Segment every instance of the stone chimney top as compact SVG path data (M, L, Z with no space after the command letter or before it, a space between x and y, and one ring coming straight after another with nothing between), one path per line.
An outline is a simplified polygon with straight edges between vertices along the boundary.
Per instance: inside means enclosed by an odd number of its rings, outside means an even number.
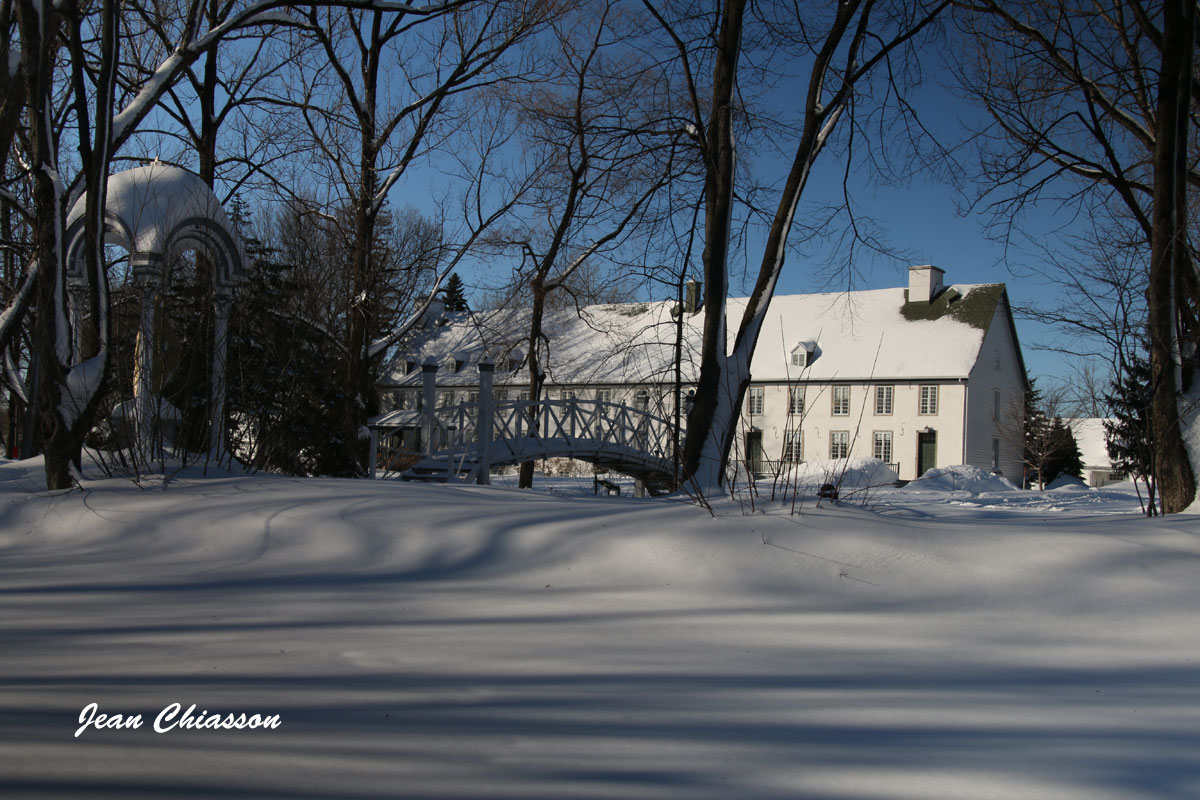
M693 280L688 280L685 286L685 292L683 308L684 313L693 314L698 312L702 305L701 285L699 281Z
M421 320L421 326L428 329L436 327L442 324L445 311L445 302L439 297L431 300Z
M930 265L909 266L908 302L930 302L943 288L944 271L937 267Z

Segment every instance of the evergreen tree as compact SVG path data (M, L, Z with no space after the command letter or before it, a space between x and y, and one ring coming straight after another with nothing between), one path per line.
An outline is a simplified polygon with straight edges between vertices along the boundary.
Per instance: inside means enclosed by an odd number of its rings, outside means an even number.
M347 448L339 439L336 411L345 401L339 382L333 379L341 363L341 352L330 334L311 322L312 291L299 276L305 271L279 257L280 251L243 234L250 265L250 277L236 288L230 328L228 408L233 452L243 462L256 469L294 475L352 475L356 465L347 461Z
M1064 474L1081 479L1083 469L1082 458L1078 445L1070 428L1065 424L1060 416L1056 416L1048 428L1046 445L1047 455L1042 470L1043 482L1048 484Z
M1115 379L1105 397L1111 418L1104 423L1108 451L1113 467L1146 484L1149 500L1144 509L1149 517L1157 514L1157 487L1153 468L1155 456L1150 417L1153 394L1149 359L1141 353L1136 353L1128 361L1122 374Z
M449 277L443 290L444 294L445 310L449 312L460 312L468 310L468 304L464 292L463 283L456 272Z
M1036 384L1036 379L1030 378L1030 390L1026 393L1025 400L1022 457L1025 473L1023 485L1028 489L1037 483L1039 489L1044 488L1043 469L1047 453L1045 445L1049 432L1049 421L1041 409L1042 395Z
M1032 378L1030 384L1031 388L1025 399L1025 411L1023 423L1023 460L1025 471L1024 485L1028 488L1044 489L1047 484L1064 473L1078 477L1082 477L1082 457L1072 432L1059 415L1052 413L1059 406L1056 398L1046 400Z

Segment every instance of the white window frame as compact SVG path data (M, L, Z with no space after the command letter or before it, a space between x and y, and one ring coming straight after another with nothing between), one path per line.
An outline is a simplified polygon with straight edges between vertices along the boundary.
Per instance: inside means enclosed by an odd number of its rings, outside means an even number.
M894 395L894 387L891 385L879 385L875 387L875 415L888 416L893 415Z
M844 458L848 458L849 448L849 431L830 431L830 459ZM840 455L837 453L841 451Z
M452 390L443 390L439 392L438 402L439 407L445 408L455 405L455 392Z
M803 439L802 430L798 429L785 431L784 440L783 461L787 463L803 463Z
M596 400L599 402L612 402L612 388L596 388Z
M892 456L894 455L894 440L893 431L873 431L873 457L882 461L886 464L895 463Z
M750 415L760 415L764 413L765 405L765 388L761 386L749 386L747 401L747 410Z
M832 387L831 396L831 416L849 416L850 410L851 387L848 385L836 385Z
M803 415L805 410L805 386L789 387L789 414L794 415Z
M921 385L919 388L919 416L934 416L938 414L939 394L939 387L936 385Z
M650 405L650 392L646 389L637 389L634 395L635 407L639 410L648 412Z

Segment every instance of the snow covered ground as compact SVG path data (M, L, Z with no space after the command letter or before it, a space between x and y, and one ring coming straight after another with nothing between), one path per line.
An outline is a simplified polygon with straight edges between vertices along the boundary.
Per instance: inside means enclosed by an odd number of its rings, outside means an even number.
M804 502L802 514L744 513L745 504L719 504L715 514L679 501L590 496L591 480L561 479L554 494L480 487L180 474L168 481L90 480L83 492L47 494L36 463L0 463L0 797L557 798L1181 798L1200 797L1200 520L1194 514L1146 521L1128 490L989 491L963 484L874 490L862 505ZM155 715L174 702L215 713L279 715L274 729L154 731ZM77 730L81 711L92 702L104 713L142 716L141 728Z

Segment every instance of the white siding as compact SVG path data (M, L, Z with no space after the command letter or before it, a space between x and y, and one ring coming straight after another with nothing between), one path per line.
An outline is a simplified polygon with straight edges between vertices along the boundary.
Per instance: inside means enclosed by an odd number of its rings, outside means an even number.
M991 470L993 439L1000 439L1001 464L1000 468L1003 475L1020 486L1023 476L1021 461L1021 419L1024 402L1025 382L1015 340L1011 331L1004 299L998 305L968 382L967 441L963 456L964 462ZM1000 420L995 417L995 392L1000 392Z
M966 390L960 381L882 381L878 383L806 383L805 410L804 415L788 415L788 384L764 384L764 413L743 417L743 424L751 423L761 432L764 455L771 462L778 462L783 457L786 430L803 430L803 456L806 461L830 458L830 431L848 431L850 436L850 457L873 457L874 431L892 431L893 463L898 464L901 480L911 480L917 477L917 432L928 427L937 432L937 466L947 466L961 463ZM919 415L919 387L923 385L938 385L938 413L934 415ZM892 415L875 415L875 385L894 386ZM850 414L833 415L832 385L850 385Z

